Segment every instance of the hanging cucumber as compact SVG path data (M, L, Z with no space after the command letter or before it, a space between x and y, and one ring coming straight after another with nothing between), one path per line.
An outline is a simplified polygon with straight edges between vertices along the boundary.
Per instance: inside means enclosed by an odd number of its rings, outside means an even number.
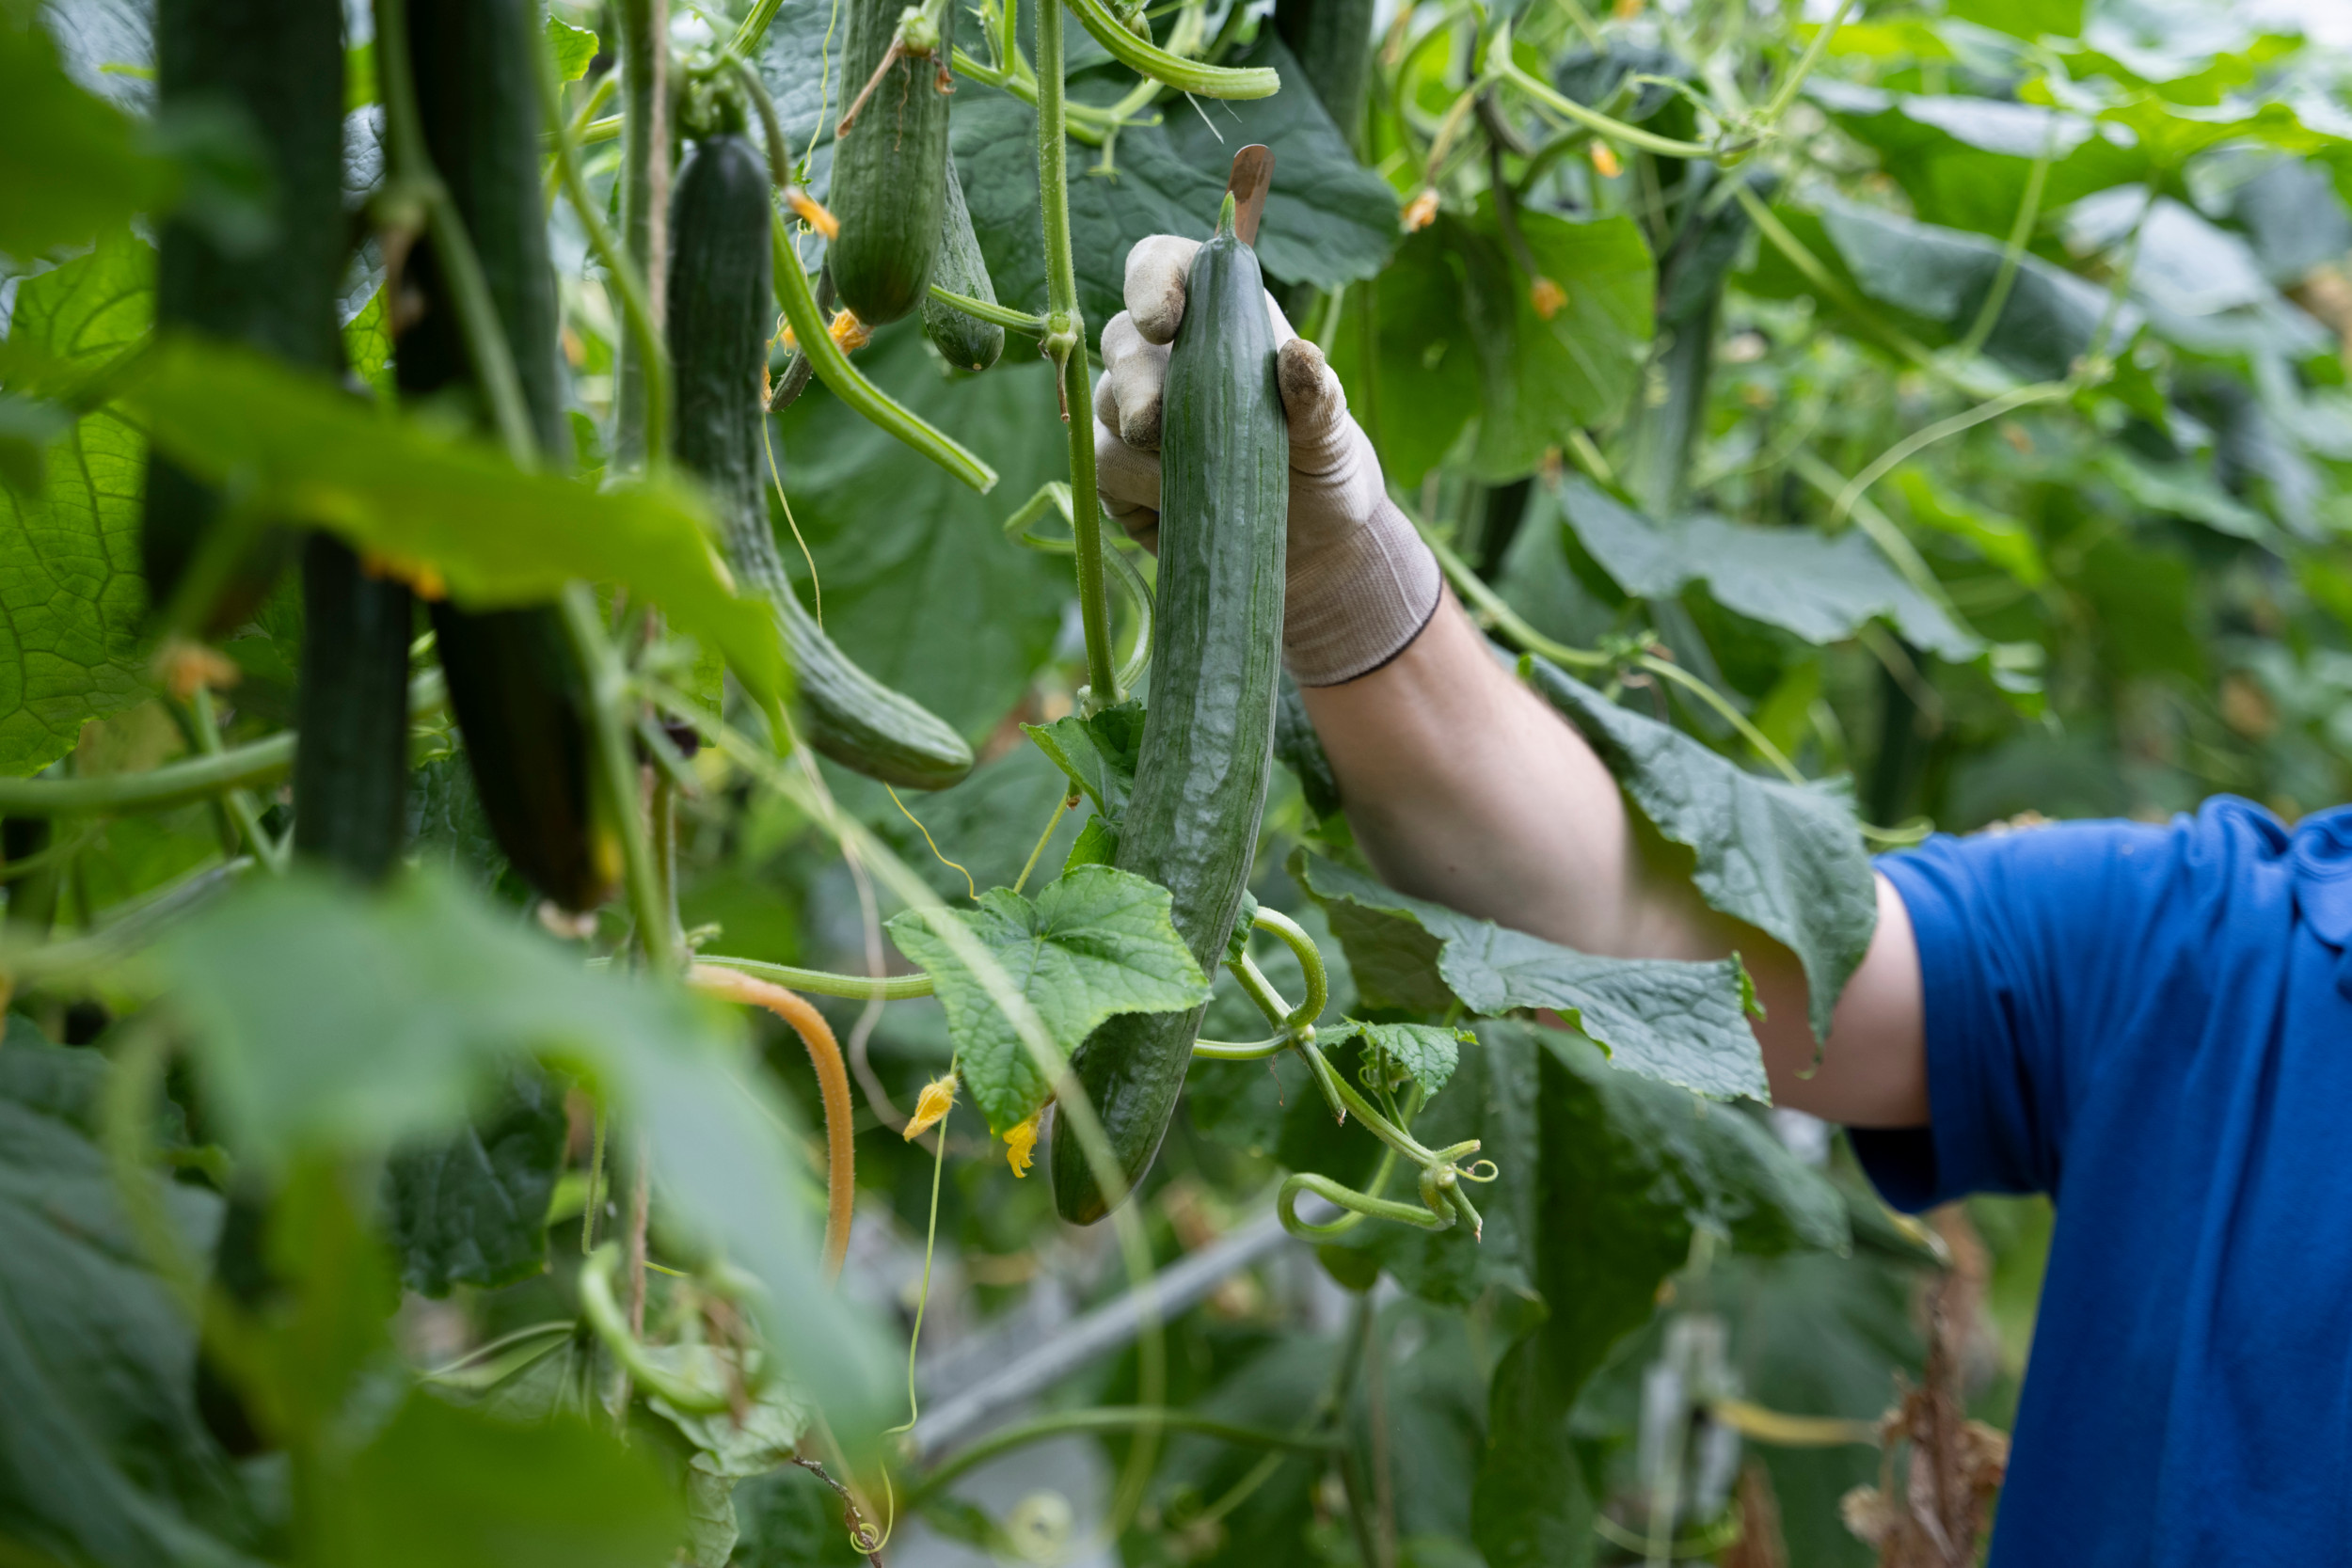
M961 781L973 768L973 754L961 734L912 700L872 679L840 654L800 604L775 548L765 499L761 420L765 341L773 311L769 165L744 136L729 132L702 138L675 182L671 216L674 266L667 328L677 393L676 451L681 465L703 479L718 499L724 551L740 585L768 598L778 611L812 743L822 753L863 774L899 786L938 789Z
M313 533L306 543L302 566L305 619L297 702L294 841L295 851L373 882L390 872L405 844L407 778L407 665L414 616L412 594L404 583L370 575L352 547L328 534Z
M930 281L942 289L993 305L998 302L977 240L952 156L948 159L945 174L945 203L939 250ZM924 333L951 366L978 372L993 367L1002 353L1006 330L926 294L923 304Z
M829 250L830 266L843 304L871 326L909 314L923 300L941 242L948 154L948 77L946 68L952 47L955 5L900 7L899 0L851 0L844 63L844 82L862 85L838 126L828 205L841 227Z
M409 0L407 27L421 123L430 155L468 230L512 355L538 443L550 457L566 450L557 352L558 312L543 216L534 50L540 45L535 8L526 0ZM443 602L432 606L437 650L485 816L516 871L566 910L591 910L610 896L619 875L620 846L612 825L598 820L593 803L589 688L553 606L474 613ZM408 278L423 300L423 310L395 343L399 385L405 396L470 395L482 413L458 318L429 245L419 245L407 254Z
M1288 442L1259 261L1236 229L1236 204L1229 194L1215 236L1197 252L1163 396L1161 517L1151 697L1116 864L1168 887L1174 926L1212 976L1234 928L1254 854L1267 785L1279 684L1289 472ZM1152 1164L1175 1107L1203 1009L1186 1013L1117 1016L1089 1037L1073 1063L1131 1191ZM1066 1220L1090 1224L1111 1207L1067 1118L1057 1117L1051 1164L1057 1207Z
M159 110L234 119L262 158L272 202L261 228L174 217L161 229L156 283L155 324L249 344L307 368L335 372L342 365L337 303L348 232L342 211L343 12L340 0L159 0L154 12ZM160 457L150 457L139 552L151 606L185 621L179 630L218 636L249 617L294 550L294 533L270 525L243 542L220 532L243 522L224 515L219 494ZM205 582L187 580L210 542L220 554L204 562ZM192 602L177 605L184 587Z

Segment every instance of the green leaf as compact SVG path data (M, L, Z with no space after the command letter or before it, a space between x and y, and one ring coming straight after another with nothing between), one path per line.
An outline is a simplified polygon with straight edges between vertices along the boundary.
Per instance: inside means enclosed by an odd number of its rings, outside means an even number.
M1044 725L1024 723L1024 732L1114 826L1120 820L1132 787L1141 743L1144 711L1142 703L1130 699L1083 718L1073 714Z
M1763 1096L1768 1092L1759 1049L1745 1019L1746 982L1737 958L1706 963L1592 957L1390 890L1366 875L1300 851L1290 861L1293 877L1323 906L1344 949L1365 1004L1437 1012L1454 997L1477 1014L1495 1015L1520 1008L1552 1008L1571 1019L1624 1069L1719 1097Z
M670 987L582 971L574 958L436 877L420 876L374 896L300 875L243 888L173 934L154 959L194 1037L209 1101L233 1132L240 1159L268 1170L315 1149L360 1154L455 1130L473 1101L520 1061L544 1053L590 1081L650 1138L665 1214L763 1281L759 1309L788 1369L823 1399L838 1431L880 1416L888 1361L878 1337L821 1281L800 1152L757 1066L741 1055L707 1004Z
M675 480L603 492L552 474L524 471L488 442L438 433L410 420L387 418L318 378L237 347L182 339L162 345L127 394L158 445L190 471L215 485L243 484L270 511L329 528L364 551L437 572L456 600L483 610L545 602L575 578L623 583L662 608L677 629L723 649L744 685L764 698L780 697L786 675L773 611L756 599L739 597L711 541L708 511L701 497Z
M1482 362L1461 332L1466 288L1450 240L1455 230L1450 217L1406 237L1390 264L1376 278L1350 290L1343 303L1341 327L1329 348L1330 361L1348 391L1350 409L1376 446L1386 476L1399 484L1412 486L1445 457L1481 408Z
M42 452L43 483L32 491L0 488L0 776L34 774L71 750L86 722L124 711L151 695L147 661L147 594L137 560L147 446L131 422L103 408L78 420ZM137 343L151 321L153 251L139 241L119 234L85 256L21 283L5 348L12 359L37 358L46 377L69 379L93 372Z
M1735 525L1710 514L1693 514L1661 524L1644 516L1580 476L1569 475L1559 485L1561 514L1592 557L1627 594L1647 599L1670 598L1697 581L1724 608L1820 644L1846 641L1875 618L1888 620L1906 640L1958 663L1979 654L1982 645L1903 578L1858 529L1830 538L1803 528L1764 529Z
M1279 38L1266 28L1250 50L1227 64L1273 67L1285 85L1270 98L1218 103L1200 113L1165 114L1158 123L1131 123L1117 136L1115 179L1090 177L1100 150L1073 141L1069 146L1069 198L1080 306L1093 334L1121 309L1125 256L1134 242L1157 232L1208 238L1234 150L1254 141L1271 148L1279 173L1267 198L1257 252L1270 277L1327 289L1376 274L1397 243L1396 198L1387 182L1357 163ZM993 89L961 87L952 130L954 150L972 216L999 300L1015 309L1042 311L1047 304L1042 255L1034 236L1039 207L1035 114L1025 103Z
M569 83L583 77L601 45L596 31L575 25L549 14L545 28L548 46L559 82Z
M1168 891L1137 876L1107 866L1089 865L1069 873L1043 889L1034 903L1004 887L982 893L977 911L954 913L996 957L1064 1053L1073 1053L1104 1020L1117 1014L1181 1011L1206 1002L1211 991L1207 980L1170 920ZM1033 1115L1050 1094L1050 1082L975 976L917 911L904 911L887 923L891 936L906 956L932 974L958 1052L959 1071L993 1132L1000 1134Z
M1570 719L1600 755L1635 805L1662 836L1693 851L1695 886L1710 906L1762 931L1797 955L1808 981L1810 1022L1817 1038L1826 1038L1836 999L1869 946L1878 915L1874 877L1845 790L1818 783L1800 785L1753 776L1689 736L1617 705L1542 659L1522 661L1537 689Z
M2263 515L2221 488L2209 466L2188 460L2162 466L2140 459L2120 445L2103 446L2094 461L2097 471L2110 481L2129 502L2152 514L2187 518L2236 538L2266 543L2274 537L2274 530Z
M669 1560L683 1524L677 1501L656 1464L609 1433L570 1418L516 1426L416 1391L355 1459L325 1501L334 1537L326 1559L359 1568L637 1568Z
M1926 467L1907 463L1889 477L1903 498L1913 520L1966 541L1992 563L2028 588L2040 588L2050 575L2033 533L2021 521L1995 512L1945 487Z
M1084 865L1095 864L1109 865L1115 863L1119 848L1120 837L1119 829L1099 815L1089 817L1063 863L1064 875Z
M869 1560L851 1546L837 1497L809 1471L793 1466L743 1481L733 1497L739 1532L732 1562L736 1568L866 1568Z
M1419 1084L1426 1096L1436 1096L1452 1077L1459 1061L1458 1044L1476 1041L1469 1031L1419 1023L1375 1023L1348 1020L1334 1028L1318 1032L1318 1040L1327 1050L1350 1040L1360 1042L1365 1049L1387 1058Z
M733 1410L709 1415L682 1412L656 1395L647 1403L695 1449L692 1467L729 1481L762 1474L790 1461L818 1417L804 1393L784 1376L772 1376L739 1421ZM715 1358L706 1346L660 1346L648 1354L689 1386L708 1387L719 1382Z
M798 527L817 561L824 630L857 665L977 738L994 729L1051 653L1072 589L1065 561L1006 546L1001 535L1002 510L932 465L907 462L896 439L845 406L818 385L772 425L773 450ZM979 385L949 379L914 322L885 327L858 357L866 374L921 417L987 454L1000 474L999 494L1025 496L1067 474L1068 446L1049 362L1013 353ZM797 579L803 570L802 550L783 513L773 514L780 552Z
M456 1283L493 1288L514 1283L545 1269L548 1204L565 1154L567 1123L561 1085L534 1069L512 1071L495 1101L444 1141L405 1149L393 1156L386 1170L385 1212L389 1242L400 1257L403 1284L429 1297L445 1297Z
M33 7L12 6L0 12L0 100L9 106L0 120L0 187L9 193L0 211L0 250L25 261L119 227L135 214L151 208L173 184L171 165L143 150L139 126L119 109L72 83L59 65L56 48Z
M395 395L390 367L391 339L389 320L384 291L379 287L342 329L345 356L351 372L371 388L379 401L389 404Z
M14 1543L62 1561L135 1568L160 1563L242 1565L252 1560L233 1545L253 1529L246 1502L226 1458L207 1432L194 1402L195 1326L170 1291L144 1264L106 1159L89 1132L109 1069L97 1052L53 1048L13 1017L0 1060L0 1513ZM141 1174L191 1253L209 1256L222 1213L220 1200L201 1189Z

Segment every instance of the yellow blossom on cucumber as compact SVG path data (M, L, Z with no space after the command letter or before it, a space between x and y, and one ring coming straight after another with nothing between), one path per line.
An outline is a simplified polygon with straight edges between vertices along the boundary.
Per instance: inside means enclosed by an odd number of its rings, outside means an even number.
M903 1130L903 1137L913 1140L943 1121L953 1106L959 1085L958 1073L950 1072L926 1085L921 1092L915 1112Z
M838 221L831 211L800 187L794 186L787 191L786 198L795 214L828 241L835 240L839 231Z
M829 328L829 333L834 341L845 353L853 352L865 346L871 339L871 330L850 309L843 309L836 313Z
M1038 1140L1040 1121L1043 1112L1041 1108L1002 1135L1008 1147L1007 1156L1009 1164L1017 1179L1025 1177L1032 1164L1034 1148Z
M1435 218L1438 206L1438 193L1433 188L1424 186L1408 203L1403 214L1402 224L1406 233L1415 232L1428 226Z
M1531 303L1539 319L1549 321L1566 302L1565 293L1558 283L1547 277L1537 277L1531 287Z
M1590 160L1596 171L1605 178L1614 178L1622 174L1622 164L1613 149L1605 142L1597 141L1591 146Z

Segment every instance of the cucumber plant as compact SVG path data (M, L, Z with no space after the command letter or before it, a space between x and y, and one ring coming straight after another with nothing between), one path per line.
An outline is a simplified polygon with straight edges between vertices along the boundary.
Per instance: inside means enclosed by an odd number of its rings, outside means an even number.
M1280 655L1290 465L1265 293L1329 356L1402 507L1497 650L1588 739L1701 900L1804 966L1818 1029L1873 932L1869 851L2017 815L2169 811L2231 787L2296 814L2352 782L2352 585L2342 558L2352 144L2316 105L2347 89L2341 62L2214 6L2188 43L2126 8L1475 8L1354 0L738 3L160 0L152 20L64 0L0 20L0 159L24 177L0 208L0 1216L20 1357L0 1359L0 1408L45 1441L0 1451L0 1554L55 1562L471 1560L486 1538L592 1563L896 1560L906 1518L1012 1560L1104 1548L1139 1561L1872 1561L1835 1499L1952 1453L1880 1454L1899 1372L1930 1402L2008 1399L2025 1340L2008 1289L1949 1263L1989 1244L1995 1282L2031 1276L2047 1211L1982 1205L1926 1234L1880 1207L1843 1149L1766 1116L1744 966L1584 955L1390 889L1371 874ZM1166 385L1158 556L1106 530L1097 496L1094 356L1137 239L1202 238ZM1905 1314L1922 1275L2007 1337L1994 1386L1963 1389ZM1100 1497L1007 1493L984 1461L1073 1433L1111 1445ZM1251 141L1278 155L1263 226L1246 245L1216 185ZM1017 1339L1015 1326L1063 1289L1098 1292L1079 1324ZM984 1370L949 1399L936 1352Z

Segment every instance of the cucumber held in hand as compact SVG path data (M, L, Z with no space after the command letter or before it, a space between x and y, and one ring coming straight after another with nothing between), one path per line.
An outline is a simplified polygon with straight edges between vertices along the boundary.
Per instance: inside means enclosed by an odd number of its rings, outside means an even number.
M930 281L943 290L993 305L997 298L978 245L952 156L945 172L945 207L940 245ZM993 367L1002 353L1006 331L1001 325L977 318L927 293L923 306L923 331L947 362L959 370L980 372Z
M512 354L537 441L552 456L567 450L557 348L558 313L543 214L534 52L541 37L531 0L409 0L408 30L420 119L431 159L462 216ZM615 828L598 817L593 792L589 688L554 606L476 613L444 602L433 605L437 652L485 816L516 872L565 910L586 911L605 902L617 883L621 855ZM452 296L430 246L420 243L407 255L408 276L424 298L424 311L396 341L395 367L403 394L416 396L472 388L475 377Z
M948 155L948 81L943 70L951 51L955 3L946 4L936 25L918 6L900 7L899 0L851 0L843 79L860 89L838 127L828 204L840 227L828 259L841 302L869 326L909 315L922 300L940 247Z
M768 164L743 136L726 133L703 139L676 180L672 205L673 276L667 326L677 393L676 451L681 465L703 480L718 500L724 552L741 586L769 599L778 613L814 747L854 771L899 786L936 789L957 783L970 771L975 758L962 736L937 716L866 674L837 650L800 604L775 548L765 499L761 422L765 343L773 308Z
M159 106L164 112L234 116L234 129L251 134L272 208L261 228L175 216L162 226L156 277L155 324L248 344L303 367L333 372L342 368L337 305L349 230L342 214L343 28L341 0L160 0L154 10ZM151 602L158 612L183 610L172 603L207 542L234 552L234 558L206 562L208 582L190 586L205 602L183 607L193 619L182 631L215 636L243 622L259 605L297 542L292 531L267 526L243 543L214 537L226 519L218 493L160 456L150 456L139 551Z
M1152 688L1136 772L1115 863L1170 889L1173 924L1207 974L1214 974L1241 909L1264 803L1280 676L1289 466L1288 437L1260 267L1252 249L1233 232L1234 203L1229 196L1216 234L1195 257L1163 397L1162 490ZM1203 1009L1182 1013L1115 1016L1089 1037L1074 1058L1075 1072L1099 1117L1129 1191L1150 1166L1172 1116ZM1067 1117L1057 1115L1050 1158L1057 1208L1066 1220L1091 1224L1111 1207Z

